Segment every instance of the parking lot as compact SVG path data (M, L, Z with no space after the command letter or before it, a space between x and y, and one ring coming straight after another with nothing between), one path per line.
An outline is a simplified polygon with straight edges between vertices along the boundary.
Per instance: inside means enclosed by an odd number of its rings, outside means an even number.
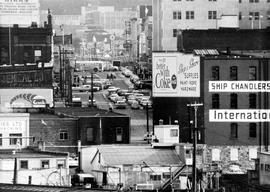
M146 133L147 127L147 117L146 112L147 114L146 108L141 105L140 104L138 109L132 109L130 104L126 104L126 107L123 109L119 109L115 108L115 103L109 99L109 91L106 89L94 92L94 98L96 102L98 108L109 110L110 107L112 107L114 112L128 115L131 119L131 143L143 142L143 137ZM111 81L111 86L119 88L122 90L130 90L131 93L134 89L134 84L130 82L130 78L124 76L120 70L116 72L98 72L97 75L102 79L107 79L108 75L112 74L116 76ZM80 97L82 101L82 106L87 107L89 103L89 97L91 94L91 92L82 92L74 91L73 94L74 97ZM149 116L148 120L150 132L152 129L152 110L149 106L148 112ZM144 95L149 96L151 95L150 90L143 90ZM138 91L136 91L138 95Z

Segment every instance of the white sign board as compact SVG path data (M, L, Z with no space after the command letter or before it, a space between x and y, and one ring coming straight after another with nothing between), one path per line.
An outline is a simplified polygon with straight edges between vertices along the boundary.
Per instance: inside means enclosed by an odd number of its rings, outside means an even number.
M156 97L200 97L200 57L192 54L174 53L154 52L152 61L153 61L152 69L153 75L153 96Z
M38 25L40 21L39 6L40 8L39 0L0 0L0 25L9 25L18 24L21 26L30 26L32 22L36 22Z

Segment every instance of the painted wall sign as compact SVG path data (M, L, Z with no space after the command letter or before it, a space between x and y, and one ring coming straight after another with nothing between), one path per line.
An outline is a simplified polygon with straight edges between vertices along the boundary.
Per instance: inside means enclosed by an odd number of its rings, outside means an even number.
M200 97L200 57L196 56L192 54L174 53L169 53L159 52L161 53L153 52L153 67L152 71L153 73L153 96L156 97Z

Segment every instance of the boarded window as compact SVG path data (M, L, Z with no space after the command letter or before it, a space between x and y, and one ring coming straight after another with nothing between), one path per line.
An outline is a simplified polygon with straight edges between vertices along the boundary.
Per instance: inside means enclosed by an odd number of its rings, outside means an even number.
M94 141L93 132L94 129L92 128L87 128L87 141Z
M117 127L116 130L116 141L118 142L122 142L123 140L123 128L121 127Z

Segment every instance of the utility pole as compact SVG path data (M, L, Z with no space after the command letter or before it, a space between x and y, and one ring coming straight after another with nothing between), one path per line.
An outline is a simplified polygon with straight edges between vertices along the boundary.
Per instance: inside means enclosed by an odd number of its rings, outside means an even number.
M197 178L196 161L196 155L197 139L197 111L199 106L204 106L202 105L204 104L200 103L195 102L194 104L187 104L188 107L194 107L195 115L195 119L193 131L193 156L192 173L192 184L193 192L197 192L197 181L196 183Z
M61 46L59 46L59 57L60 69L59 74L60 72L59 76L60 75L59 79L60 77L59 81L60 79L60 96L62 100L63 97L63 81L62 77L63 79L62 74L62 52L61 54L62 50L61 52Z
M93 71L91 71L91 107L93 107L93 99L94 95L93 90Z

